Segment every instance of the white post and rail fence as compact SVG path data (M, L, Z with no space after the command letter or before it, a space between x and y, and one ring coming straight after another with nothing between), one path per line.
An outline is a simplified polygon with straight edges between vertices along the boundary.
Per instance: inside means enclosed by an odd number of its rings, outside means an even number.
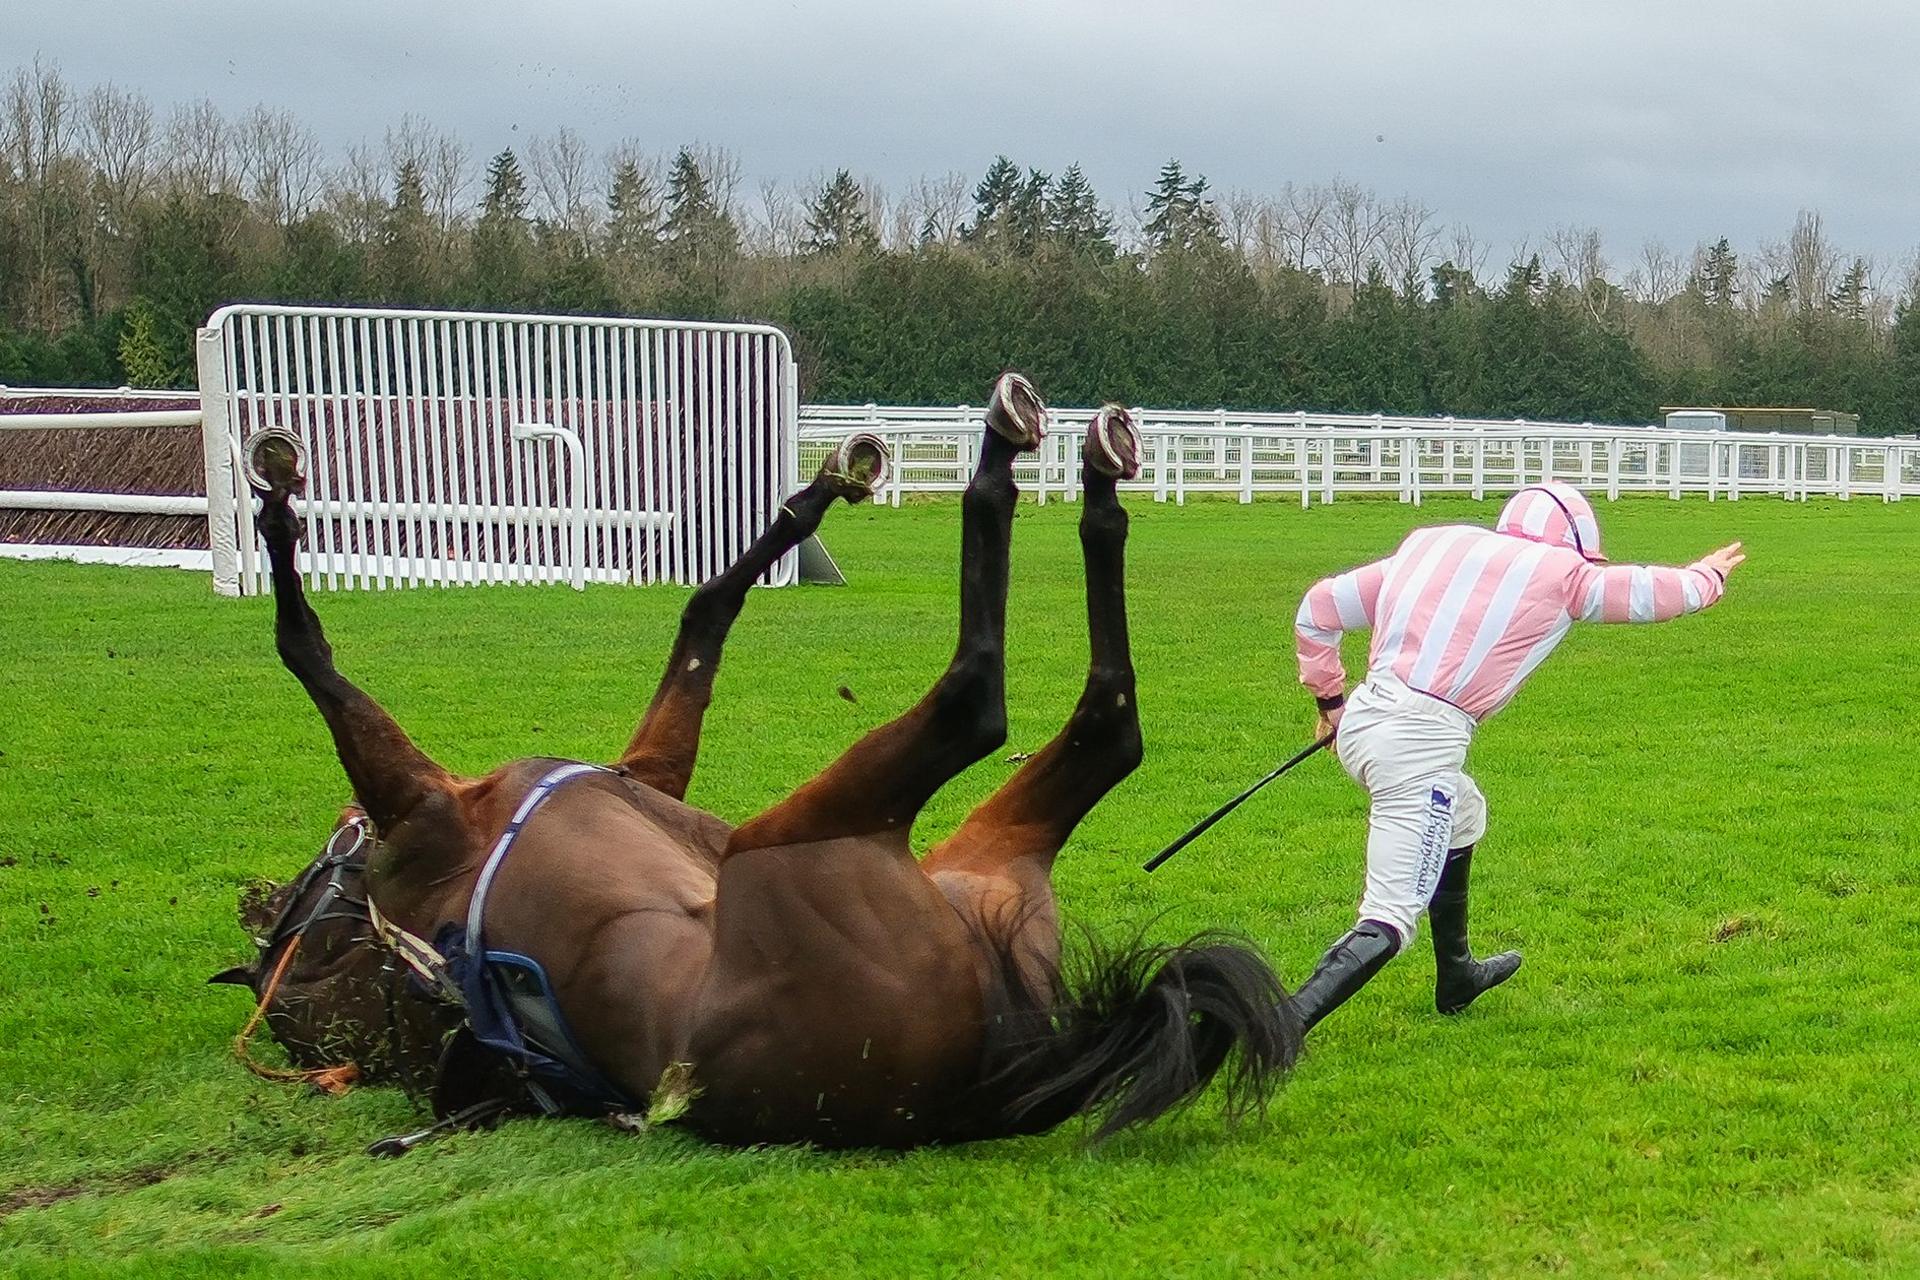
M266 425L295 430L310 453L304 567L311 587L375 589L493 583L699 582L734 560L830 447L855 430L874 433L890 445L894 462L880 501L961 491L972 471L983 425L981 408L801 404L788 339L770 326L470 313L242 305L219 310L198 334L198 392L0 388L0 557L67 555L208 568L221 594L264 593L268 579L239 458L246 439ZM1126 488L1164 502L1275 497L1309 505L1365 493L1417 504L1430 495L1496 496L1544 479L1566 480L1596 495L1899 499L1920 495L1920 439L1671 430L1665 427L1331 414L1138 409L1144 468ZM1085 410L1053 409L1042 449L1020 460L1015 475L1037 502L1076 500ZM798 577L791 554L764 581L779 586ZM82 399L85 411L51 411Z

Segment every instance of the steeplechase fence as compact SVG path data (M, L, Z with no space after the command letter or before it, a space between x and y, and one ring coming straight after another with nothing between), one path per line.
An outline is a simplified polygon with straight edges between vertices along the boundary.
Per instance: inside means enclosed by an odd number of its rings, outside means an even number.
M167 552L186 564L202 553L222 594L264 593L269 581L240 458L247 439L267 425L293 430L310 452L302 562L310 587L334 589L493 583L699 582L732 562L770 520L796 481L797 375L787 337L770 326L476 313L241 305L220 309L198 333L196 402L164 410L144 407L161 393L126 392L83 413L7 412L43 393L0 395L0 451L36 435L40 472L113 473L132 432L198 432L198 476L171 475L165 492L144 492L136 474L110 490L15 477L0 462L0 519L38 512L42 520L173 519ZM790 553L765 576L771 586L794 581L798 557ZM199 517L205 537L182 536L181 517ZM182 441L175 437L166 461L178 473ZM21 544L21 533L0 523L0 541Z

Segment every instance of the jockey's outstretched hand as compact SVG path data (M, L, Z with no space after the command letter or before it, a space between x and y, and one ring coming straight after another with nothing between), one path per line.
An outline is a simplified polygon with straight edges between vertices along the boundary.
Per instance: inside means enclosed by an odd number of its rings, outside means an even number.
M1719 572L1723 580L1729 578L1733 569L1746 560L1741 542L1734 542L1703 557L1700 563Z
M1319 710L1315 733L1316 740L1336 734L1345 706L1337 706L1332 708Z

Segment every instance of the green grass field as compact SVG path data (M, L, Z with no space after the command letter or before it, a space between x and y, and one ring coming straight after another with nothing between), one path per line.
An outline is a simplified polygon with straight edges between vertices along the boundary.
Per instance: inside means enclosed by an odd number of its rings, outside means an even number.
M398 1092L366 1089L337 1100L252 1079L227 1056L246 995L203 978L249 955L233 905L250 876L286 877L315 854L346 791L318 718L273 654L268 603L215 600L201 575L0 562L0 1270L44 1275L1107 1274L1838 1276L1920 1274L1919 870L1910 829L1912 748L1920 512L1909 506L1639 500L1602 509L1615 559L1681 560L1740 536L1753 556L1715 612L1662 627L1581 628L1474 748L1493 823L1475 866L1476 941L1527 952L1520 977L1455 1020L1434 1014L1426 939L1323 1027L1264 1121L1225 1130L1212 1103L1089 1152L1080 1133L906 1156L716 1151L671 1130L634 1138L588 1122L519 1122L379 1164L361 1148L416 1119ZM1364 798L1329 759L1304 765L1149 879L1138 862L1307 738L1311 711L1291 669L1290 617L1311 578L1383 552L1416 521L1493 518L1473 503L1157 507L1135 500L1129 574L1147 763L1085 823L1058 870L1066 910L1103 934L1232 927L1259 941L1291 984L1349 922L1360 885ZM665 657L682 591L499 589L318 596L340 662L449 767L477 772L519 754L606 758L623 744ZM944 662L953 634L958 506L835 510L825 532L854 585L757 593L733 635L692 799L734 820L749 816L918 695ZM1043 743L1075 701L1085 655L1074 508L1023 506L1015 529L1009 754ZM1012 771L996 757L944 791L922 819L924 844Z

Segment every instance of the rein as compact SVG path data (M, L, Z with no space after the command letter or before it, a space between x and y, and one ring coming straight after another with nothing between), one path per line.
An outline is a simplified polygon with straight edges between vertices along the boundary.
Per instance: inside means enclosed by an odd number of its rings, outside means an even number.
M308 1083L331 1095L343 1094L362 1077L361 1068L353 1062L311 1069L281 1069L262 1064L251 1055L250 1044L293 961L309 928L325 920L346 919L366 923L368 919L352 911L334 911L335 903L371 910L371 898L357 899L347 894L342 878L346 866L369 838L370 820L361 814L341 826L330 836L324 854L296 880L266 939L265 950L281 948L281 953L258 998L256 1007L232 1045L233 1056L254 1076L274 1081ZM319 874L329 873L328 885L305 918L289 928L294 908ZM352 832L353 840L343 849L338 847L343 832Z

